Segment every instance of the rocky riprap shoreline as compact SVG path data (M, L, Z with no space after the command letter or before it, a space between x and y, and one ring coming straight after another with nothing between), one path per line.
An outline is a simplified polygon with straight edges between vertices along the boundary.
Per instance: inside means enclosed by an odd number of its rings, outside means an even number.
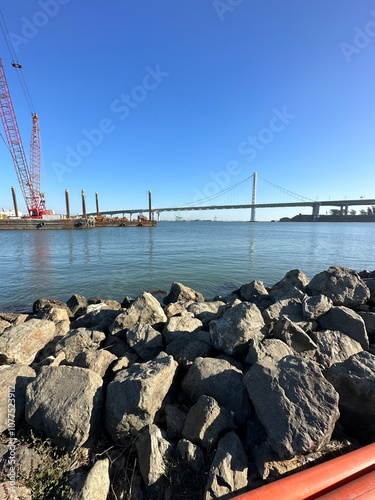
M132 498L228 498L293 472L374 441L375 431L375 271L358 272L334 265L309 280L301 270L292 270L279 282L267 289L260 280L245 284L228 296L207 300L199 293L179 283L173 283L169 292L146 292L134 299L126 297L122 304L113 300L89 299L75 294L65 303L51 299L38 299L31 314L0 313L1 444L1 471L0 498L39 498L31 489L43 461L43 448L31 444L21 435L37 435L71 458L61 476L65 486L43 497L96 500ZM15 389L16 437L9 436L8 393L6 387ZM9 444L14 444L15 484L9 480Z

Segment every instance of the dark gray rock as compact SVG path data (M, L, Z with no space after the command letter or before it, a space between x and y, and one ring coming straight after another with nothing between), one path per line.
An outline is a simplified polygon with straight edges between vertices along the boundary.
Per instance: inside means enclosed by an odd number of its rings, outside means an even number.
M358 312L358 313L364 321L366 329L370 343L374 343L375 341L375 313L373 312Z
M324 377L317 364L310 361L305 361L295 356L288 356L277 362L268 357L253 366L244 377L244 381L258 416L266 430L272 447L281 459L286 459L298 454L307 453L321 449L330 440L335 424L339 417L338 402L338 395L334 388Z
M272 328L272 324L283 316L288 317L291 321L295 322L299 322L304 321L302 306L301 300L297 299L288 299L284 300L278 301L262 311L262 315L264 319L266 325L270 328Z
M209 356L213 349L213 347L210 342L210 336L208 332L198 331L199 332L187 333L181 333L171 342L166 346L166 353L172 355L175 360L181 365L187 368L192 364L197 357L205 357Z
M310 295L314 295L323 294L330 298L335 306L344 306L356 309L369 300L370 296L370 291L364 282L360 277L356 271L340 266L332 266L326 271L319 273L312 279L307 287Z
M225 431L234 430L235 427L233 415L225 408L220 406L214 398L202 394L198 399L197 403L191 407L186 417L182 434L184 438L204 448L212 449L220 435Z
M268 295L268 292L262 281L257 280L241 286L239 290L239 298L243 301L254 303L258 305L259 299L265 295Z
M282 340L287 345L297 353L300 353L317 349L317 346L307 334L295 323L284 316L275 322L272 332L273 336L278 339Z
M66 304L70 310L73 316L76 317L80 316L85 310L88 304L86 297L82 295L78 294L73 294L68 300Z
M185 439L181 439L178 443L176 449L180 457L186 464L191 470L197 473L202 473L204 469L204 455L201 449L196 445L189 441Z
M167 318L159 302L153 295L148 292L145 292L138 296L124 312L118 315L110 329L110 331L113 335L120 334L134 327L138 323L140 322L154 326L167 321Z
M166 417L167 436L170 441L176 441L182 439L182 432L184 425L187 412L178 406L170 404L166 404L164 410Z
M351 356L363 350L361 345L350 337L339 331L333 331L328 330L324 331L311 332L311 336L318 348L317 350L316 357L317 361L325 368L327 368L333 364L344 361Z
M340 397L339 404L341 416L341 420L344 425L353 435L367 443L375 441L375 356L365 351L362 351L352 356L343 362L333 365L325 371L325 376L335 388L338 392Z
M166 306L172 302L183 302L192 300L198 302L204 302L204 298L202 294L178 282L173 282L169 294L165 297L163 301Z
M268 356L277 361L288 355L293 355L294 352L286 343L279 339L264 339L260 341L256 339L251 339L249 346L249 350L246 358L245 363L252 365L260 361L267 356Z
M148 361L156 357L163 349L163 341L162 334L150 325L142 322L141 321L125 332L126 340L128 344L138 355L143 361Z
M36 314L42 309L46 307L49 307L54 306L54 307L66 309L70 317L72 317L73 316L71 311L65 302L60 301L55 299L45 298L38 298L33 304L33 313Z
M105 426L115 441L124 442L131 436L137 436L143 427L153 423L157 411L161 409L163 401L171 386L178 365L172 357L160 352L159 357L141 364L135 363L130 368L120 371L108 386L105 408Z
M73 363L77 355L85 351L97 349L99 348L100 344L106 337L103 332L84 328L78 328L71 331L66 335L56 344L55 351L55 356L61 352L64 352L67 362Z
M226 360L211 358L205 358L199 357L194 362L189 369L181 384L182 389L188 396L193 403L197 402L201 395L205 395L213 397L220 405L233 412L238 423L244 423L250 413L250 408L248 395L242 380L243 376L242 371L236 368Z
M324 315L319 318L318 322L322 330L337 330L342 332L350 337L360 343L363 349L366 350L369 348L369 342L364 321L360 315L347 307L341 306L333 307Z
M261 312L255 304L244 302L231 308L227 309L221 318L217 320L211 321L209 325L211 338L211 342L213 346L231 356L238 356L245 355L248 349L248 345L251 339L256 338L262 341L267 331Z
M99 304L93 305L87 307L84 315L77 318L71 322L71 329L84 328L89 328L105 332L109 332L110 327L112 326L115 320L121 313L122 309L109 309L107 305L103 304Z
M166 474L166 464L172 450L170 444L163 435L161 430L156 425L152 424L146 426L142 431L139 436L136 443L139 465L142 477L147 487L148 486L157 486L161 479Z
M58 366L56 367L44 367L35 380L28 384L26 391L26 406L25 411L26 421L34 428L44 433L53 440L55 444L65 448L69 451L73 451L84 444L88 438L98 432L102 403L102 379L99 375L88 369L68 366Z
M24 419L26 386L34 379L36 375L35 371L31 367L22 365L8 365L4 366L0 366L0 385L2 389L0 392L0 433L4 432L13 422L18 423Z
M113 364L117 359L117 357L111 353L105 350L91 350L79 353L75 358L73 364L75 366L89 369L100 375L103 378L111 364Z
M207 325L210 321L216 319L222 315L227 305L222 301L207 301L205 302L193 302L187 307L187 311L193 314L198 319L202 322L203 325Z
M222 498L230 498L235 493L247 487L248 483L248 459L240 439L235 432L228 432L224 437L220 439L213 461L210 468L204 499L207 500Z
M304 318L309 321L310 320L315 320L329 311L333 305L332 300L324 295L320 294L319 295L307 296L302 300L302 305Z

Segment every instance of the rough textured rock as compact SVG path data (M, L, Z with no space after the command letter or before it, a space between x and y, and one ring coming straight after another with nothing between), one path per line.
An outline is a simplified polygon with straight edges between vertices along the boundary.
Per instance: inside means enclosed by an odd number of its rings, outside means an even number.
M54 306L58 308L62 308L67 310L69 316L71 317L72 313L67 304L61 301L55 299L45 298L39 298L34 302L33 307L33 313L36 314L42 309L46 307L49 307Z
M283 460L298 454L308 453L319 450L330 440L335 424L339 417L338 402L338 395L334 388L324 377L317 365L310 361L305 361L296 356L288 356L277 362L268 357L256 364L245 374L244 381L258 416L266 430L272 447Z
M216 442L220 434L225 431L234 430L234 422L233 415L226 409L218 404L215 399L209 396L201 395L196 404L191 407L186 417L182 434L184 438L204 448L211 448Z
M75 366L89 369L99 374L103 378L110 365L114 363L117 359L117 357L111 353L105 350L89 350L91 351L80 352L75 358L73 364Z
M17 442L17 444L12 451L14 453L13 458L14 462L10 461L11 455L11 451L8 446L4 446L4 454L0 450L0 478L2 473L5 473L9 478L9 474L12 472L11 468L13 465L16 477L18 478L22 475L23 478L31 479L38 471L38 470L43 463L43 457L40 451L26 446Z
M266 332L265 324L261 312L255 304L243 302L231 308L227 309L221 318L210 322L209 329L210 327L211 342L215 347L229 355L237 356L246 354L249 342L252 338L263 339Z
M31 364L34 360L36 356L55 336L55 325L52 321L35 319L30 319L24 323L7 329L0 337L0 364L9 363L13 363L27 365Z
M166 314L167 318L170 318L174 316L178 316L186 313L186 310L185 303L175 302L171 302L171 303L164 307L164 313Z
M182 438L182 431L184 426L186 415L186 411L179 407L175 405L170 404L166 404L164 409L166 417L167 435L168 439L172 441L176 441Z
M109 459L98 460L87 474L82 479L81 484L77 485L74 494L74 500L106 500L110 489L109 466Z
M373 312L358 312L358 313L364 321L366 329L370 343L374 343L375 341L375 313Z
M241 371L225 360L221 359L198 357L189 369L181 384L182 389L186 393L193 403L197 402L201 395L205 395L213 397L220 405L233 412L237 422L244 423L250 413L249 401L247 392L242 380L243 375Z
M345 426L354 435L368 443L375 441L375 356L367 352L363 351L352 356L345 361L331 366L325 373L326 378L328 379L338 392L340 396L339 404L341 416L341 420Z
M86 310L88 312L72 321L71 328L87 328L99 330L105 332L109 332L110 327L114 322L117 316L121 313L121 309L110 309L104 304L100 304L98 305L88 306Z
M168 344L166 348L166 352L174 357L175 360L181 365L187 368L192 364L197 357L207 357L213 349L213 347L210 342L210 336L208 332L202 331L189 333L180 333L177 338Z
M310 282L308 286L309 293L312 295L322 294L330 298L335 306L345 306L355 309L366 302L370 297L370 291L364 282L360 277L357 272L340 266L333 266L316 275Z
M108 386L105 408L105 426L115 441L123 442L131 435L138 435L139 431L145 426L153 423L156 413L161 407L164 399L170 388L178 365L171 356L162 353L154 360L139 364L133 364L129 369L120 371Z
M192 300L198 302L204 302L204 298L202 294L178 282L173 282L169 294L165 297L163 301L166 306L172 302L183 302Z
M258 304L259 299L263 296L268 294L268 292L262 281L255 280L247 284L241 286L239 290L239 295L241 300L244 301L253 303Z
M88 304L85 296L77 294L73 294L69 299L67 303L68 308L70 309L73 316L77 317L81 315L85 310Z
M202 321L203 325L207 325L210 321L218 318L224 311L226 304L222 301L208 301L204 302L194 302L187 307L187 311L194 314L196 318Z
M304 331L304 330L295 323L284 316L275 322L272 332L274 337L281 340L287 344L291 349L297 353L301 353L307 351L315 350L317 346L311 339Z
M44 433L58 445L71 451L83 445L94 431L97 431L101 412L102 398L102 377L88 369L66 366L42 368L37 378L28 385L26 391L26 403L25 414L27 422L34 428Z
M59 308L55 306L47 306L39 311L37 315L38 319L46 319L54 322L56 326L56 336L63 336L69 332L70 326L70 318L68 312L65 308Z
M302 307L303 311L304 319L309 320L315 320L329 311L333 305L332 300L324 295L320 294L319 295L307 296L302 300Z
M204 467L204 456L202 450L196 445L186 439L182 439L178 442L176 450L181 458L187 465L191 469L195 472L201 473Z
M28 318L29 320L29 315L27 314L20 313L0 312L0 320L2 320L8 323L9 323L13 326L15 326L25 322Z
M140 469L143 480L147 486L156 485L165 473L166 471L166 461L171 451L171 445L163 436L161 430L155 425L151 424L146 426L138 437L136 444Z
M316 355L317 361L325 368L327 368L333 364L344 361L351 356L363 350L361 345L353 339L339 331L333 331L328 330L324 331L311 332L311 336L318 348Z
M112 334L120 334L134 327L138 323L140 322L154 326L160 323L166 323L167 318L158 300L149 292L144 292L143 294L139 295L125 311L117 316L110 330Z
M268 327L274 322L278 320L283 316L287 316L291 321L295 322L299 322L304 320L301 301L298 299L287 299L276 302L267 308L263 310L262 314L265 322Z
M251 339L249 346L249 350L247 355L245 359L245 363L252 365L260 361L267 356L268 356L277 361L288 355L293 355L294 352L286 343L279 339L264 339L260 341L256 339Z
M276 287L281 283L286 283L297 288L298 289L304 292L310 281L306 274L302 271L298 269L294 269L287 272L282 280L275 284L272 288Z
M248 459L240 439L234 432L228 432L219 442L209 473L204 500L208 500L222 498L229 498L230 495L246 487L248 483Z
M4 332L5 328L6 330L7 328L12 326L12 324L10 322L0 319L0 335Z
M99 348L101 342L105 340L105 335L103 332L95 330L91 330L84 328L78 328L71 331L58 342L55 348L55 356L61 352L64 352L67 362L73 363L77 355L83 352Z
M366 350L369 348L369 342L364 321L360 315L348 308L341 306L333 307L324 315L319 318L318 322L322 330L338 330L342 332L360 343L363 349Z
M163 349L163 339L162 334L155 329L149 324L140 322L125 332L126 340L128 344L138 355L143 361L149 361L158 355Z
M186 313L180 316L175 316L171 317L165 325L163 329L163 335L167 344L179 336L179 334L174 334L177 332L192 332L199 331L203 325L201 321L193 316L192 313Z
M6 366L0 366L0 386L3 388L0 392L0 433L8 429L8 424L15 420L16 423L21 421L24 417L25 405L25 394L27 384L32 381L36 374L34 370L31 367L22 365L10 365ZM8 414L10 418L10 422L8 423Z

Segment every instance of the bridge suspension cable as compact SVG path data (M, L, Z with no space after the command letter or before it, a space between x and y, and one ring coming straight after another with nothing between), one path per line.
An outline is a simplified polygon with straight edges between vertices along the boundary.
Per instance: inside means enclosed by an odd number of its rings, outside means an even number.
M272 182L260 176L259 176L262 180L276 188L281 191L296 199L301 200L305 200L313 202L315 201L309 198L298 194L279 186Z
M214 194L207 197L196 200L192 202L187 203L177 206L182 208L184 207L193 206L197 204L198 203L203 203L210 201L219 197L233 190L239 186L243 184L253 177L254 173L252 175L227 188L224 189Z

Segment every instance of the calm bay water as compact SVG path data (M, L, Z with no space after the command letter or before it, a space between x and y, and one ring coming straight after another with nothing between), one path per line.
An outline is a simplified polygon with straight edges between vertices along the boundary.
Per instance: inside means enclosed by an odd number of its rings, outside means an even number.
M137 295L147 290L169 290L172 281L179 281L201 292L207 300L217 294L227 294L241 285L256 279L262 280L267 285L272 285L283 277L287 271L297 268L302 270L310 277L332 265L342 265L356 270L375 269L375 223L295 223L197 222L160 222L156 228L96 228L88 230L56 231L0 231L1 252L0 289L0 310L15 311L30 310L33 302L39 297L49 297L66 301L74 293L121 301L127 295Z

